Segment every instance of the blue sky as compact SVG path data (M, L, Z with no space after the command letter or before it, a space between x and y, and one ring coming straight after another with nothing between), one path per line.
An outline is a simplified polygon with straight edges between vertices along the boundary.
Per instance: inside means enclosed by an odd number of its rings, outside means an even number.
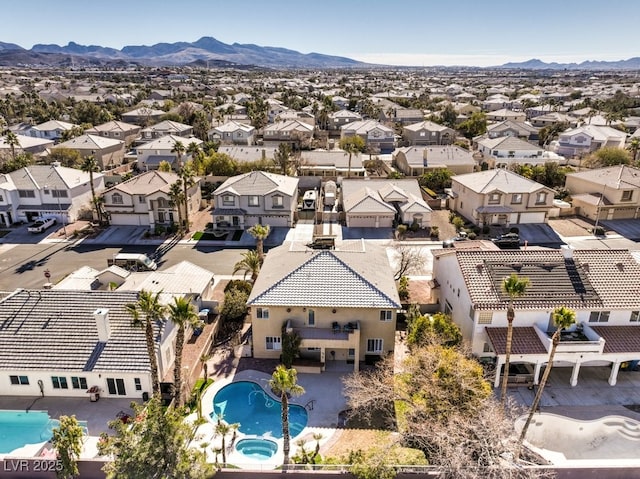
M70 41L85 45L95 44L119 49L126 45L149 45L161 42L194 41L203 36L211 36L225 43L250 43L287 48L305 53L314 52L344 56L367 62L395 65L465 65L486 66L537 58L547 61L621 60L640 55L640 1L634 0L448 0L318 0L183 0L176 2L141 0L5 0L2 6L1 41L29 48L38 43L66 44Z

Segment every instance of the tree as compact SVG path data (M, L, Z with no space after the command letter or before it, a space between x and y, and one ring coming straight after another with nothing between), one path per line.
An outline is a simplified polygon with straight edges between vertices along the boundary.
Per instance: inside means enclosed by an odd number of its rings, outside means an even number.
M96 159L94 155L89 156L85 157L80 169L84 172L89 173L90 186L91 190L92 204L95 210L98 222L102 224L102 212L99 206L97 198L95 191L94 178L94 173L100 171L99 164Z
M190 226L188 206L189 204L189 200L188 189L195 185L195 174L190 164L186 162L182 167L179 174L182 181L183 186L184 222L184 231L188 233Z
M248 293L240 288L231 288L230 290L225 292L223 304L220 313L221 318L224 322L237 321L243 319L246 313L247 307Z
M449 102L444 107L439 114L439 123L440 123L451 128L455 128L457 120L457 113L454 108Z
M216 435L221 435L221 450L223 461L223 465L226 465L226 437L231 431L231 426L225 422L223 422L222 417L218 417L218 419L215 427L215 431Z
M47 162L50 164L55 162L59 162L63 166L73 168L82 163L82 159L80 153L76 150L64 147L56 147L52 148L47 158Z
M637 165L638 159L638 152L640 149L640 138L638 137L632 137L629 141L629 142L626 149L630 151L633 163Z
M268 112L269 106L267 102L259 96L254 94L250 100L246 104L247 114L251 121L252 126L253 126L257 129L261 129L267 124L268 120Z
M79 475L77 463L81 453L84 433L82 428L74 415L68 416L62 415L59 419L59 426L53 429L52 444L56 451L60 469L57 473L57 477L66 479L70 479Z
M261 265L264 261L264 240L269 236L270 232L270 225L266 224L256 224L247 230L249 234L255 238L256 242L256 250L261 263Z
M407 345L411 348L426 346L430 344L442 344L449 347L457 346L461 344L462 340L462 335L459 327L452 321L450 316L439 312L432 315L420 315L416 318L413 318L407 325Z
M397 282L401 277L415 273L420 272L424 266L426 260L423 252L421 248L413 246L409 246L404 244L396 243L393 248L395 258L394 259L396 265L396 271L394 278Z
M611 147L604 147L599 149L587 157L584 162L584 165L589 168L598 168L617 165L626 165L630 164L632 160L629 152L621 148Z
M340 149L344 150L347 155L348 153L348 165L347 178L350 178L351 174L352 155L364 152L366 145L364 139L357 135L341 138L339 144Z
M184 200L184 195L182 189L182 185L180 181L177 181L171 184L169 191L170 203L171 206L176 208L178 216L178 220L179 230L182 231L183 226L181 205Z
M197 326L199 323L199 318L192 303L183 297L174 297L174 303L168 306L170 320L177 326L174 369L174 400L177 407L181 407L183 398L182 393L182 360L185 338L185 331L187 326Z
M512 345L513 329L513 322L515 318L515 312L513 303L515 299L524 295L529 284L529 279L525 277L521 278L515 273L503 279L501 286L502 290L509 298L507 313L507 319L508 325L505 349L505 361L501 389L501 402L505 405L510 362L510 357Z
M164 320L166 308L160 301L160 292L153 294L151 291L141 290L138 296L138 301L134 303L125 304L126 311L131 315L134 325L144 327L145 333L147 352L149 358L152 380L153 394L160 394L160 388L156 350L154 325Z
M5 142L10 148L12 159L15 163L16 159L16 147L20 146L19 138L13 131L7 130L5 134Z
M280 143L277 149L274 154L274 158L276 165L278 165L282 174L286 176L290 173L291 153L291 146L287 143Z
M150 478L169 479L203 479L211 476L214 471L211 465L207 464L204 452L188 446L192 436L192 429L184 420L181 410L171 407L164 409L158 396L154 396L144 405L133 404L134 411L134 420L126 424L119 419L112 421L109 426L114 430L114 435L102 434L99 444L99 454L111 456L113 460L106 463L103 469L109 478L146 479Z
M171 153L175 153L177 158L178 168L182 168L183 164L183 156L186 152L186 148L182 142L178 140L176 140L171 150Z
M555 309L552 314L552 317L556 330L552 336L552 345L546 367L532 404L526 421L522 429L519 439L518 457L523 442L533 417L537 409L553 365L553 360L559 343L561 339L562 331L568 328L576 322L576 312L566 307L562 306Z
M453 175L451 171L447 168L435 168L427 170L418 180L420 186L429 188L437 192L443 192L445 188L450 188L452 183L451 179Z
M559 133L563 132L569 128L569 122L555 122L540 129L538 136L539 138L538 142L539 146L545 147L552 141L558 137Z
M297 384L297 373L295 369L288 369L283 365L278 365L269 381L269 386L276 395L280 396L281 404L281 414L283 438L283 451L284 455L283 464L283 470L286 470L290 460L289 456L290 450L290 438L288 414L288 403L289 397L301 396L305 391L303 387Z
M282 350L281 361L286 368L291 368L296 357L299 357L299 350L302 339L298 333L294 331L287 331L286 325L286 321L282 326L281 330L282 344Z
M165 160L163 160L159 163L158 167L158 171L168 173L172 172L172 168L171 163Z
M242 254L242 260L238 261L234 266L233 275L240 271L244 272L244 278L249 272L251 275L251 279L254 284L256 280L260 271L261 265L262 263L258 254L256 250L249 250Z
M462 122L458 127L465 137L470 140L477 136L481 135L485 133L487 128L487 122L485 113L479 112L474 112L469 119Z
M203 377L206 385L206 383L208 379L208 361L213 358L212 354L206 353L205 353L200 356L199 360L202 366L203 373Z

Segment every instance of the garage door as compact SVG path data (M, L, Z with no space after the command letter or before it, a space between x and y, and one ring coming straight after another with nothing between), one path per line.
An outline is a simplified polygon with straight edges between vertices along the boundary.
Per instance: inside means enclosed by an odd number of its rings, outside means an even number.
M245 218L245 226L250 227L260 223L261 218L261 224L266 225L268 224L271 227L290 227L289 216L269 216L265 215L260 217L247 215Z
M148 215L122 214L111 214L110 224L120 226L149 226L149 219Z
M631 219L635 217L636 209L637 208L631 207L629 208L616 208L613 213L613 217L610 219Z
M370 227L368 228L377 227L392 227L393 221L393 216L379 216L377 217L373 215L351 215L347 217L347 226L352 227Z
M536 213L530 212L532 213L520 213L518 223L522 224L539 223L545 223L545 212L534 212Z

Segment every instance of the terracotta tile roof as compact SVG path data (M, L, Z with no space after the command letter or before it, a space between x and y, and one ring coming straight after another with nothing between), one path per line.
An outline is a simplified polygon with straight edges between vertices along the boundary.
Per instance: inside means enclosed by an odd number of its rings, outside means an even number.
M533 327L513 327L513 331L511 355L526 354L546 354L547 350L540 340ZM496 355L502 355L506 353L506 347L507 327L486 327L486 331Z
M633 326L590 326L593 330L605 339L604 353L617 353L640 352L640 324Z

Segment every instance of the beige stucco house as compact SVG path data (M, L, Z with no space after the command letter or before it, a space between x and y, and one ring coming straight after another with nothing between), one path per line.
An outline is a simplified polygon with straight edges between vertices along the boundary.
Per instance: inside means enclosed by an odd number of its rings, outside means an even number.
M316 365L316 370L328 370L340 364L351 363L357 372L361 361L372 362L386 354L394 353L396 315L400 302L390 266L384 248L360 241L359 248L351 247L347 250L313 251L306 248L295 248L294 244L287 243L268 252L265 261L248 300L252 325L254 358L279 358L282 350L282 329L301 336L300 357L312 360Z
M473 172L477 163L473 157L472 152L453 145L441 146L415 146L400 148L394 151L392 155L393 161L397 168L407 176L419 176L432 169L445 168L449 170L454 174L464 174Z
M55 146L51 149L66 148L75 150L83 157L93 156L101 169L110 169L118 166L123 163L125 151L125 142L123 141L90 134L84 134Z

